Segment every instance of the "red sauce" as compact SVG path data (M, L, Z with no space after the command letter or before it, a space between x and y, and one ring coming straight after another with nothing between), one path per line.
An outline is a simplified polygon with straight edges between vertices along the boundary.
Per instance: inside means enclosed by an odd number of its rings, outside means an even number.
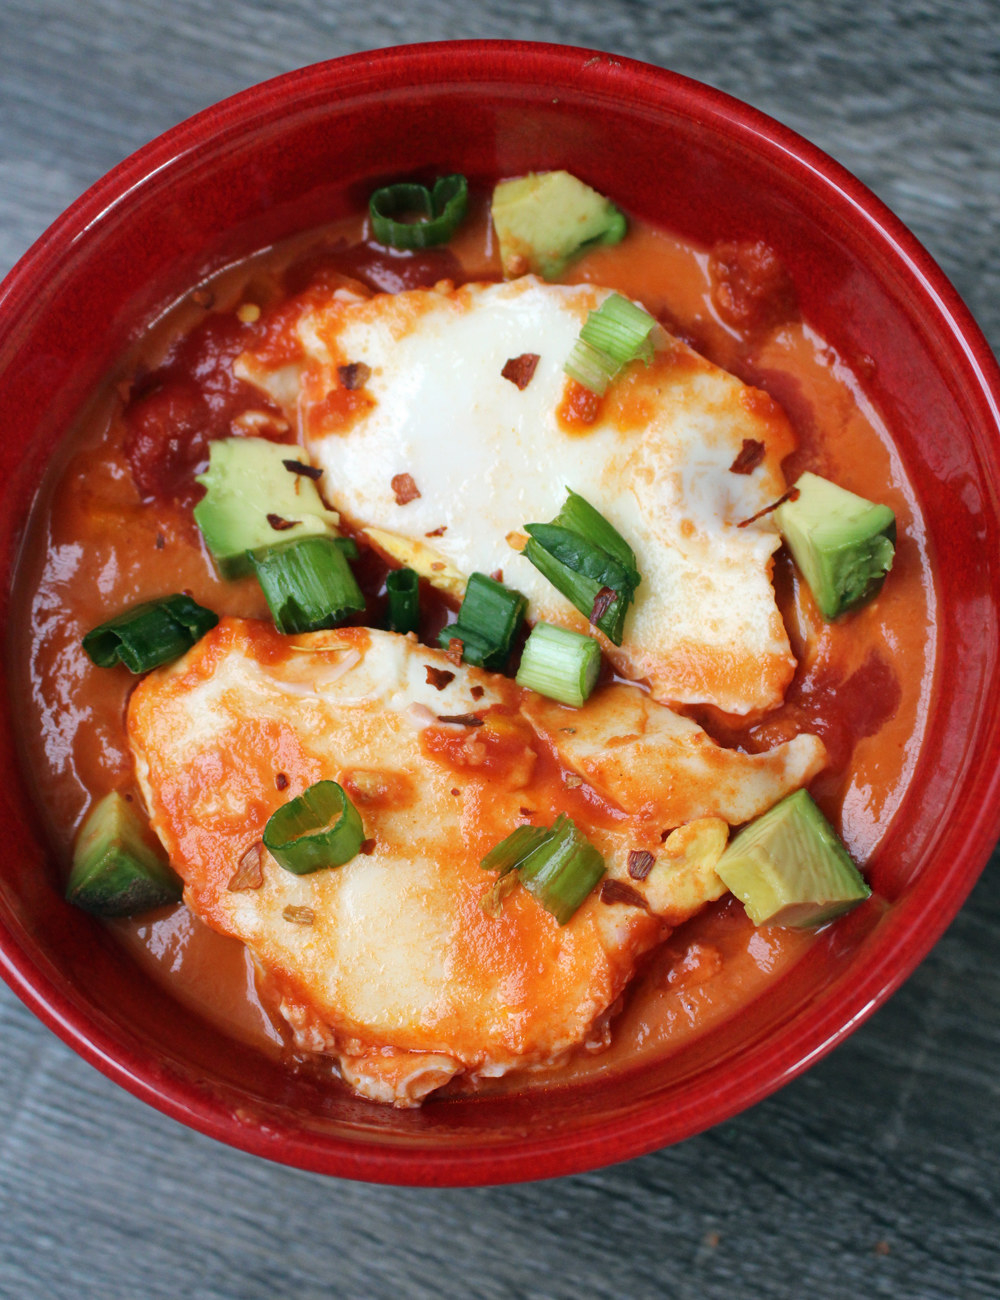
M728 323L746 335L755 335L794 316L796 309L796 297L794 288L782 264L770 247L761 240L720 243L713 248L709 260L712 300L720 316Z
M594 424L601 410L602 398L570 377L567 381L563 399L557 411L557 416L563 428L571 432L586 432Z
M182 589L218 612L265 618L267 608L253 579L224 584L216 576L191 518L194 480L212 438L248 432L287 442L293 437L259 391L233 377L230 362L259 330L254 311L316 281L395 291L441 280L499 279L482 199L449 249L398 255L361 240L360 220L302 238L225 273L187 298L124 360L67 445L42 493L15 593L24 710L22 741L36 795L64 861L88 805L105 791L133 780L121 719L132 679L123 669L97 670L79 649L82 633L127 604ZM708 708L691 712L723 743L761 750L802 730L816 730L829 746L831 763L812 789L859 863L872 852L892 817L916 757L929 699L935 652L934 593L919 508L885 428L865 397L861 379L796 315L794 289L771 250L753 241L703 250L637 223L623 245L589 252L566 278L609 285L640 300L680 337L760 391L747 400L785 408L800 444L785 466L789 482L807 467L895 509L901 539L893 572L876 602L832 625L824 625L788 561L778 556L774 584L799 666L783 707L764 717L738 719ZM599 1055L582 1054L561 1069L486 1085L491 1089L535 1087L605 1073L676 1050L749 1004L810 947L809 933L752 928L741 907L729 900L709 908L673 934L638 977L615 1024L611 1048ZM270 1052L280 1051L280 1036L259 1001L242 946L215 934L181 907L113 925L140 965L214 1023ZM524 756L524 739L500 710L480 727L429 726L423 742L435 755L501 775ZM616 815L585 790L566 787L552 757L543 755L551 808L523 810L539 822L560 810L599 819ZM373 624L382 618L386 563L367 549L356 566ZM430 643L453 614L443 599L422 585L421 638ZM595 415L593 402L570 382L561 418L582 433ZM387 797L361 768L347 782L358 801ZM273 328L268 338L274 359L296 359L287 331ZM365 390L344 385L337 401L361 401Z
M231 363L247 346L251 328L231 313L213 313L176 342L164 362L150 373L136 375L122 418L125 430L124 452L135 486L143 499L159 501L191 501L200 494L193 476L207 461L208 441L229 435L239 417L250 410L272 418L255 421L253 433L277 441L293 441L279 410L255 388L233 376Z

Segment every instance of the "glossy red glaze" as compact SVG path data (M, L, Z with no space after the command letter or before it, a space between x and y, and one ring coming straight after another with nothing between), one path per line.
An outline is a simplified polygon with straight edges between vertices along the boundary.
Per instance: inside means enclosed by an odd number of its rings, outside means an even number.
M564 165L639 214L698 241L761 238L776 249L798 288L804 316L865 373L924 502L941 582L941 656L929 733L908 795L871 866L875 886L890 902L883 915L863 909L834 926L769 996L669 1061L581 1089L464 1101L402 1113L332 1094L217 1034L142 978L102 927L64 904L22 787L10 719L16 704L4 693L0 761L5 849L0 882L0 970L17 993L66 1042L127 1089L182 1122L249 1151L311 1170L384 1182L455 1185L543 1178L631 1157L693 1134L764 1097L836 1044L896 988L941 934L969 891L1000 833L1000 680L998 664L1000 374L985 341L950 285L920 245L860 183L793 133L724 95L662 70L577 48L465 41L356 55L291 74L227 100L154 141L95 185L39 240L0 288L0 557L4 606L31 497L54 446L113 358L192 281L274 240L340 215L364 201L373 184L405 172L491 174Z

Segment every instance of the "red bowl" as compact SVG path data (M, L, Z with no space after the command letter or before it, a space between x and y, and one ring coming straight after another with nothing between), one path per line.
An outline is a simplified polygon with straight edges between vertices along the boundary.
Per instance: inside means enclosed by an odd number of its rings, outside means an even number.
M867 389L887 421L927 517L940 583L937 669L928 731L909 790L870 867L888 907L873 924L845 920L827 930L794 971L745 1012L667 1061L582 1088L391 1110L332 1093L218 1034L141 976L100 924L67 906L19 774L9 690L3 694L1 795L6 844L0 883L0 970L11 987L70 1046L116 1081L167 1114L237 1147L306 1169L388 1183L455 1185L533 1179L597 1167L683 1139L759 1100L821 1056L871 1013L910 973L955 915L1000 835L997 593L1000 589L999 371L978 327L932 259L876 198L834 162L783 127L725 95L663 70L581 49L507 42L456 42L377 51L307 68L237 95L156 139L98 182L44 234L0 287L0 540L5 601L33 494L53 449L114 358L192 282L275 240L356 209L377 180L416 170L507 175L559 166L580 172L631 211L703 244L751 230L775 247L799 288L803 315L847 358L867 354L876 362Z

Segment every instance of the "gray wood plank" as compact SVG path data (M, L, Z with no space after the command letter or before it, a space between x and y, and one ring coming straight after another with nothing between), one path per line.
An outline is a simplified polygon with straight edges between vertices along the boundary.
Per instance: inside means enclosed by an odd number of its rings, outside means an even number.
M455 1293L493 1297L789 1297L943 1300L1000 1296L1000 1173L996 1156L1000 1063L1000 882L996 857L956 923L902 991L832 1056L759 1107L683 1145L618 1167L544 1184L466 1191L417 1191L337 1182L268 1164L203 1139L144 1107L78 1060L0 988L0 1295L22 1297L426 1297ZM604 48L675 68L740 96L805 134L860 176L915 230L954 281L996 348L1000 346L1000 274L995 250L1000 209L1000 42L996 0L757 3L729 0L557 4L508 0L478 14L452 0L408 5L305 0L225 6L208 0L6 0L0 12L0 271L4 271L68 202L121 157L174 122L247 84L320 58L398 42L466 36L544 39Z

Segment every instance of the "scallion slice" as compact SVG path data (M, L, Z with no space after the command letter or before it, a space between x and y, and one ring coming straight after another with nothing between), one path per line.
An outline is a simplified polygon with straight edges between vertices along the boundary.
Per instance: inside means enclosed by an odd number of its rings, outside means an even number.
M181 900L181 882L168 865L165 854L154 845L144 819L134 804L118 791L113 791L100 800L89 813L77 837L74 847L72 868L66 890L66 899L80 908L101 916L133 915Z
M518 827L484 856L481 862L481 867L486 870L498 871L502 876L514 869L552 834L550 828L527 825L523 825Z
M516 678L517 684L569 705L580 707L592 692L599 676L601 664L601 647L592 637L545 623L539 623L532 631L525 645Z
M596 310L590 312L564 368L569 376L599 395L603 395L609 383L627 363L641 359L648 365L654 354L653 333L657 323L651 315L623 296L613 292Z
M589 502L570 491L566 502L551 524L525 524L529 540L522 553L563 595L616 645L621 645L627 611L641 580L632 550L613 526ZM611 593L611 599L598 601L602 592Z
M566 925L607 870L603 858L596 848L585 838L570 818L561 813L552 829L552 835L519 865L518 871L522 883L541 905L554 916L560 925Z
M303 793L275 811L266 824L263 836L263 845L282 867L295 874L307 874L319 869L341 865L357 855L364 840L364 830L360 815L339 784L331 780L323 780L307 788Z
M562 594L581 612L589 618L601 589L600 584L591 579L579 574L558 561L533 539L531 537L521 554ZM612 611L608 611L596 625L615 643L619 645L624 621L624 605L618 618L612 618Z
M493 670L502 669L510 653L512 643L523 619L527 601L522 594L481 573L473 573L467 582L465 596L456 622L442 629L438 639L441 646L447 648L451 640L458 638L463 642L463 661Z
M467 179L459 173L438 178L431 190L421 184L402 182L381 188L372 194L368 205L373 232L378 242L396 249L411 250L440 245L447 243L466 214L468 199Z
M264 594L277 630L288 635L338 626L351 614L365 609L364 598L348 565L343 549L334 538L323 536L309 536L276 546L258 554L247 553Z
M583 835L567 815L560 814L551 828L519 827L484 857L482 865L505 872L516 868L521 882L544 908L552 914L560 925L566 925L606 871L602 855Z
M337 536L332 538L334 543L348 561L354 561L358 560L360 553L356 540L351 537Z
M648 364L652 359L654 350L651 336L657 322L650 314L630 300L617 293L612 293L597 310L590 312L580 334L583 340L611 357L619 367L639 358Z
M564 373L598 396L603 396L617 369L606 354L578 337L564 366Z
M614 558L628 571L633 586L637 587L641 581L634 552L618 531L598 510L579 494L567 487L567 500L552 522L587 538Z
M637 575L627 569L588 535L573 531L557 523L545 524L532 523L525 526L525 530L538 545L562 565L597 584L598 589L606 585L617 591L635 588Z
M132 672L138 674L178 658L218 623L218 615L201 606L186 594L177 593L158 600L135 605L88 632L82 639L83 649L98 667L111 667L120 661Z
M416 631L419 624L419 581L417 572L406 567L388 572L386 579L387 611L387 626L390 631L402 634Z

